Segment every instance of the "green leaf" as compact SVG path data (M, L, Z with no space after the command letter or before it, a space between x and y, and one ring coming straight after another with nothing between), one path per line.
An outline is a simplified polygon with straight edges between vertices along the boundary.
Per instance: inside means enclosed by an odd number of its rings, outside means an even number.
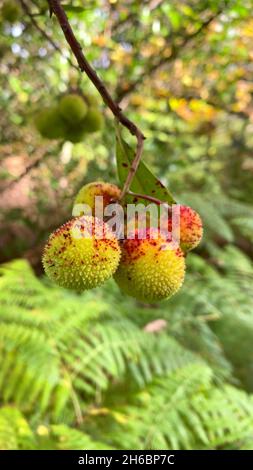
M166 187L156 178L143 161L141 161L130 188L133 192L153 197L171 205L172 204L176 203L174 197ZM123 186L135 154L133 150L124 140L121 134L120 127L116 124L116 152L118 175L120 181ZM130 203L133 202L134 197L129 195L126 198L126 202ZM146 205L151 202L143 199L139 201Z

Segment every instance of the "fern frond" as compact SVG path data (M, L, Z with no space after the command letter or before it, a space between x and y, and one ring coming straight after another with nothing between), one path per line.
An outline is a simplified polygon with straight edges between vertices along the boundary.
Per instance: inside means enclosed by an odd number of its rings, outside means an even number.
M200 449L212 449L225 448L228 444L235 443L239 440L246 439L253 433L253 399L248 397L245 393L230 386L219 388L213 386L211 369L203 365L197 364L181 368L156 381L144 390L132 397L132 404L113 408L105 414L104 418L98 417L98 425L100 429L106 428L106 435L101 431L101 437L117 447L123 444L124 448L143 449L179 449L183 450Z
M229 385L224 385L225 379L235 383L236 378L243 380L240 371L243 364L229 350L244 357L247 375L252 365L248 349L252 342L251 322L252 300L248 298L247 284L251 278L252 266L247 259L240 261L241 280L239 284L237 260L233 271L232 262L239 254L230 249L223 256L223 270L234 274L226 277L198 257L190 254L189 261L190 273L181 294L155 309L140 307L131 300L121 298L119 294L112 296L107 288L81 295L72 294L36 279L26 262L17 262L1 267L0 287L5 287L0 293L0 356L3 365L0 372L1 400L6 403L15 403L28 416L32 415L31 424L27 429L27 442L19 441L16 430L0 411L0 442L3 447L8 446L1 430L6 428L11 448L89 448L163 448L183 449L238 448L245 446L253 433L252 420L252 397ZM167 328L154 334L145 331L144 326L152 318L167 319ZM73 425L79 419L80 431L65 425ZM244 348L238 346L238 337ZM240 340L239 329L244 336Z
M48 288L42 284L41 288L35 288L39 282L32 274L27 264L15 262L13 269L7 265L2 268L3 275L0 279L7 289L10 282L15 286L21 274L26 279L26 267L28 272L30 301L29 308L16 312L14 300L7 306L8 295L2 300L3 309L0 315L1 326L0 335L0 354L3 359L3 365L0 375L2 398L5 403L13 401L27 411L33 409L35 402L42 416L51 408L52 419L57 421L66 408L73 408L73 393L77 394L80 400L90 400L110 387L112 382L118 382L128 375L139 386L143 386L152 380L155 375L160 375L181 365L199 359L183 349L175 340L167 335L154 336L142 330L131 321L119 315L112 317L109 313L111 305L103 300L94 299L94 294L81 296L68 294L63 290L55 288ZM50 295L44 306L36 300L43 290ZM27 287L26 281L23 286L23 295L19 284L20 297L25 296ZM98 315L102 320L101 324L97 321ZM23 303L17 300L18 305Z
M7 406L0 409L0 450L30 449L35 448L35 441L33 433L28 423L22 414L17 408Z
M0 450L66 450L93 449L91 450L110 449L110 447L105 444L95 440L88 435L80 431L62 424L63 425L49 425L39 424L34 431L32 430L27 421L20 411L14 407L6 407L8 406L0 408Z

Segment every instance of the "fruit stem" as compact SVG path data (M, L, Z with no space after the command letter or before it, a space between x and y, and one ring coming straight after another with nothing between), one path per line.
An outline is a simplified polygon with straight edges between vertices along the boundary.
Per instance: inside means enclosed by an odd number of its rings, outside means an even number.
M154 203L158 205L164 205L169 206L169 204L164 201L162 201L156 198L151 196L138 193L132 192L133 191L129 191L126 193L137 198L144 199Z
M62 6L59 0L48 0L50 11L54 13L57 19L65 37L78 63L81 72L85 72L100 94L104 102L112 112L115 117L122 125L128 129L130 133L136 137L137 142L135 158L133 160L126 179L121 195L120 200L122 200L127 193L138 167L142 154L145 137L141 131L136 125L136 124L126 117L119 105L114 100L104 84L99 77L96 72L87 60L83 52L80 44L76 38L63 7Z

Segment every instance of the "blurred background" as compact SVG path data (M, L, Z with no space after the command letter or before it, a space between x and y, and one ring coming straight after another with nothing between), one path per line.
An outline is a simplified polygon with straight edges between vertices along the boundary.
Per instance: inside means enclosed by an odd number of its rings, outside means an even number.
M154 305L142 304L121 294L112 280L101 288L78 295L52 285L43 275L41 253L50 232L70 218L74 196L83 184L100 179L117 183L114 120L93 87L78 71L55 18L50 19L46 0L13 1L1 2L0 39L0 298L0 449L253 449L253 261L253 31L253 0L187 0L101 1L67 0L62 3L88 58L128 116L140 126L147 138L143 158L161 180L170 188L178 202L189 204L200 213L204 222L204 238L198 249L187 257L188 270L184 287L171 300ZM35 125L38 110L57 104L61 96L72 90L91 96L105 119L101 131L86 134L76 143L67 138L48 139L40 135Z

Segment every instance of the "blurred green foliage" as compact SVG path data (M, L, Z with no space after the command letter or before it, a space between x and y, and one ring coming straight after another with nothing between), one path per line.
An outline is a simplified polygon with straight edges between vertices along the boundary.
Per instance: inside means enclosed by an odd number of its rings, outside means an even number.
M200 213L204 222L204 239L197 252L187 258L188 270L185 284L181 292L169 301L156 305L143 305L121 295L111 282L101 289L81 295L72 294L51 285L43 278L37 278L28 263L14 258L25 258L41 275L41 251L49 233L70 216L73 197L82 184L96 179L117 182L115 159L115 132L113 118L88 80L78 72L55 18L50 19L46 0L23 0L23 12L13 23L1 15L0 64L0 192L0 263L9 262L0 267L0 352L2 363L0 375L0 448L65 449L93 448L247 449L252 448L253 432L252 281L253 277L252 132L253 128L252 33L252 0L188 0L184 2L151 0L111 1L105 2L77 0L64 2L66 11L87 56L127 115L138 124L146 136L144 160L179 201L190 205ZM35 129L34 118L38 111L52 105L64 94L72 91L93 94L96 103L103 111L105 122L103 130L74 145L68 141L43 139Z
M112 282L101 288L78 296L37 279L27 262L19 260L1 266L0 289L1 325L0 332L2 368L0 373L2 410L0 414L4 419L7 406L14 404L23 416L12 410L14 420L9 423L14 449L26 446L28 437L31 448L59 448L58 435L64 448L76 448L83 445L87 448L196 449L242 449L253 436L253 398L241 388L253 391L251 378L253 363L251 346L253 337L252 299L249 295L249 279L253 272L253 264L233 247L227 249L223 258L223 273L209 266L197 255L189 255L189 274L182 292L169 301L155 307L142 305L120 294ZM3 430L0 441L3 448L8 445L6 435ZM241 262L241 270L235 269L232 254Z

